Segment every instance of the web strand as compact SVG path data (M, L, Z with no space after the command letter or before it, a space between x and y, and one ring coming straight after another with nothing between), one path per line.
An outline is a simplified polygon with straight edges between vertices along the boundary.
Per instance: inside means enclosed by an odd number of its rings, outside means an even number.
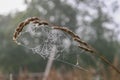
M43 57L45 58L49 57L50 54L48 53L51 53L53 45L56 45L56 51L59 53L63 51L66 47L64 45L64 40L70 39L65 36L62 35L66 33L71 36L72 39L78 43L77 46L81 49L85 51L93 54L98 56L99 58L100 56L100 59L108 64L115 70L119 73L120 73L120 71L113 65L103 56L97 52L94 48L84 41L78 36L73 32L67 28L65 27L61 27L52 25L46 21L40 19L35 17L31 18L30 18L20 23L17 28L14 34L13 39L16 43L22 44L29 47L33 50L34 50L34 52L39 54ZM25 32L23 34L22 32L24 27L26 28ZM37 45L38 44L40 45Z

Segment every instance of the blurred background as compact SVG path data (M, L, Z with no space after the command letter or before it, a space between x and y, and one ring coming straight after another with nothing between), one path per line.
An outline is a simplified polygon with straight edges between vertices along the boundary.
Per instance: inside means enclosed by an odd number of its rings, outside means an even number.
M3 79L4 74L9 74L11 73L16 75L21 73L25 75L29 73L34 76L35 74L33 73L39 73L39 79L40 77L40 73L42 76L42 72L44 72L47 61L37 54L33 54L32 51L29 50L24 47L20 46L13 42L12 37L15 30L15 29L19 23L29 17L40 17L49 21L54 24L67 27L76 33L84 40L90 44L99 52L103 55L113 64L119 69L120 69L120 58L119 60L120 52L120 48L119 50L120 44L120 1L118 0L66 0L0 0L0 73ZM116 80L120 79L120 76L108 65L103 62L101 63L100 59L96 57L95 60L90 57L92 55L80 54L80 60L81 64L79 65L85 65L83 66L87 69L91 71L90 72L86 72L69 67L69 65L61 63L62 62L55 61L48 80ZM75 48L70 48L74 51L69 51L70 55L66 57L68 61L74 64L75 64L75 57L73 54L79 53L79 50ZM38 80L37 78L33 79L32 77L31 80ZM21 75L19 75L20 80L22 80Z

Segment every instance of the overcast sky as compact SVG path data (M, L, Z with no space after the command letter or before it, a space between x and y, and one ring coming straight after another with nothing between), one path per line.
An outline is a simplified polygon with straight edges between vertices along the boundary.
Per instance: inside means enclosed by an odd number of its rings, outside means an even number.
M0 14L4 14L5 15L9 13L10 12L14 13L14 12L18 11L22 11L26 9L26 5L24 4L24 0L0 0Z
M0 14L4 14L5 15L11 12L13 13L17 11L22 11L26 9L26 5L24 4L24 0L0 0ZM114 13L111 12L111 8L112 4L110 4L114 1L119 1L117 2L120 7L120 0L111 0L107 1L109 0L104 0L108 6L108 11L110 15L110 12L112 16L114 16L116 22L120 24L120 8ZM72 1L73 0L71 0L71 1ZM102 1L103 0L101 0L101 1Z
M24 4L24 0L0 0L0 16L2 14L3 15L7 15L9 13L13 13L17 11L21 11L25 10L27 6ZM112 12L112 9L111 11L113 4L112 3L116 1L117 5L119 5L120 8L120 1L120 0L101 0L99 1L104 1L106 3L107 7L107 13L110 14L111 14L111 15L114 19L115 22L119 24L119 29L116 30L120 30L120 9L119 7L116 12ZM72 1L74 0L69 0ZM112 28L111 26L110 28Z

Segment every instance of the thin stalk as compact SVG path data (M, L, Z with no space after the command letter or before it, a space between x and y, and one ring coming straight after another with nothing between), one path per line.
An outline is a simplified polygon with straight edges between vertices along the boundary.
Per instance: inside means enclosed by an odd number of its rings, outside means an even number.
M108 64L115 70L116 70L116 73L117 71L120 75L120 70L116 68L113 64L102 55L99 53L91 46L87 43L85 41L81 40L81 38L73 32L67 28L65 27L55 26L46 21L40 19L36 17L31 17L33 18L29 18L19 24L15 31L14 36L13 34L13 39L17 44L17 38L19 37L20 33L25 26L31 22L35 24L42 25L46 25L51 27L51 28L60 30L69 34L73 39L74 40L77 42L78 42L78 47L82 49L95 55L99 57L100 57L100 59Z
M52 62L53 63L56 51L56 46L53 46L53 48L50 54L47 64L44 75L43 80L47 80L48 77L52 66Z

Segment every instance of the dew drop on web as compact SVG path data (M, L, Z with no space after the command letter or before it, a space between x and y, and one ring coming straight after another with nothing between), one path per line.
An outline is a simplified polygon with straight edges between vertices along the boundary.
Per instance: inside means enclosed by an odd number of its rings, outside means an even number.
M45 59L49 57L50 55L51 52L52 54L53 47L56 46L55 56L55 60L62 62L66 64L80 68L82 68L79 65L77 57L76 59L76 63L73 64L65 61L64 60L65 57L68 53L69 55L70 47L72 47L76 45L76 42L73 40L72 39L68 34L63 32L63 31L55 29L54 30L51 26L47 25L40 25L30 22L28 25L24 26L24 28L21 32L18 38L17 37L17 42L21 44L19 45L21 45L27 48L32 50L34 54L35 53L41 55L41 57ZM62 59L58 57L61 57L62 55ZM75 55L77 54L72 54ZM82 51L81 49L80 51ZM64 53L66 54L63 54Z
M23 46L27 47L27 48L32 50L34 54L35 53L40 54L43 58L47 58L50 54L54 45L56 46L56 56L58 57L63 51L67 51L68 49L71 45L71 43L69 37L67 37L67 35L61 31L56 29L52 29L51 26L45 25L38 25L33 23L29 23L31 24L26 25L22 31L17 39L17 42L21 44Z

